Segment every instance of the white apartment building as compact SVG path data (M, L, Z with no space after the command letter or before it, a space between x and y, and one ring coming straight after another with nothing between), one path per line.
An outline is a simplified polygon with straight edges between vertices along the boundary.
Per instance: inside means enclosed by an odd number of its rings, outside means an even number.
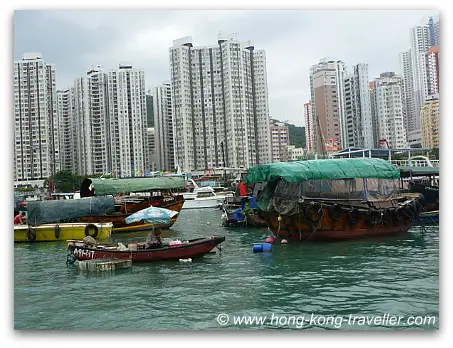
M346 132L346 136L343 141L343 147L373 148L375 141L373 134L373 130L371 110L371 105L369 92L368 71L368 64L358 64L353 67L353 73L344 77L344 106L345 104L344 117L345 121L344 126Z
M286 151L287 153L285 161L294 161L301 160L304 156L304 149L302 148L296 148L295 145L290 145L286 146Z
M175 168L174 130L173 121L171 87L170 82L166 82L159 86L154 88L153 98L154 118L154 122L156 133L156 145L155 149L156 153L156 162L158 170L171 170Z
M21 60L14 61L14 80L13 85L14 105L14 179L17 183L47 178L60 170L59 143L56 133L58 129L56 89L55 78L55 66L44 61L41 53L26 53Z
M111 158L111 169L114 176L121 177L127 177L144 176L149 170L149 153L148 138L146 133L147 127L147 121L145 87L144 71L140 69L135 69L129 64L120 64L118 69L108 72L107 76L108 82L108 122L106 123L109 127Z
M403 98L404 102L403 113L404 122L406 130L409 130L409 125L408 120L415 120L416 116L415 107L415 102L414 87L413 76L412 59L411 50L400 53L400 67L401 75L403 79Z
M345 64L340 60L330 60L323 58L319 63L310 67L310 83L312 107L313 142L314 146L314 150L317 154L322 152L326 142L336 145L331 149L339 150L346 139L346 133L344 109L344 78L347 73Z
M312 152L314 149L313 121L312 108L312 102L310 99L309 102L304 104L304 111L305 125L306 147L307 151Z
M407 137L403 117L403 97L402 90L403 82L401 77L396 75L392 72L380 73L380 77L374 80L375 84L375 95L376 117L378 124L378 139L386 139L391 148L407 148Z
M281 122L272 122L270 127L271 137L272 162L281 162L287 160L287 151L286 149L289 144L289 131L288 127L285 123Z
M76 131L76 121L73 115L73 94L71 89L65 90L57 90L57 111L59 127L57 134L59 139L60 151L61 169L70 171L73 173L77 173L77 169L75 165L77 158L77 143L79 135Z
M149 153L149 171L154 171L159 170L158 168L156 148L156 139L155 128L153 127L148 127L146 131L148 141Z
M217 45L194 47L192 37L187 37L173 41L173 47L169 48L172 94L175 159L175 166L187 171L201 170L220 166L233 167L249 167L271 161L266 59L265 50L256 50L251 42L240 42L233 37L219 34Z
M373 134L373 138L375 142L372 148L377 148L379 140L380 140L379 135L379 126L377 108L376 88L376 84L375 81L370 81L369 84L369 92L371 109L372 121Z
M111 161L109 125L109 104L107 86L107 75L99 64L88 71L85 77L76 79L72 91L73 109L72 114L76 136L76 141L74 158L76 159L74 165L75 172L81 175L103 174L109 172L111 167Z
M439 46L431 46L425 54L425 63L427 75L427 81L426 100L430 99L435 95L439 94Z
M429 29L428 25L418 25L410 29L411 52L413 77L413 84L415 109L415 113L414 117L408 117L408 131L412 131L420 128L420 115L421 107L426 96L427 82L425 66L425 53L429 48Z

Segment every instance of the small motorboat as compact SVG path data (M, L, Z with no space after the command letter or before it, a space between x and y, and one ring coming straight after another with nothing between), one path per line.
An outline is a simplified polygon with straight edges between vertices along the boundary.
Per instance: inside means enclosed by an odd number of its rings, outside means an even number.
M95 259L129 259L133 262L145 262L169 260L187 259L200 257L211 252L216 247L225 240L225 237L213 236L172 243L165 244L160 248L146 249L146 243L130 243L126 246L121 243L97 243L93 245L82 240L72 240L68 241L68 263L75 262L75 260L81 261Z

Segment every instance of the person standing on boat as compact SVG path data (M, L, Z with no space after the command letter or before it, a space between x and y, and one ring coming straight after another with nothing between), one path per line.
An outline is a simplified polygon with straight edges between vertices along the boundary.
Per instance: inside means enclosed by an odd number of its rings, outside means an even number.
M148 233L145 243L145 248L148 249L152 249L159 248L163 246L162 241L160 236L161 234L161 229L158 228Z
M245 184L241 181L241 183L240 181L238 185L239 195L242 196L247 196L247 188Z
M25 212L22 212L18 214L14 217L14 225L20 225L24 224L25 214Z

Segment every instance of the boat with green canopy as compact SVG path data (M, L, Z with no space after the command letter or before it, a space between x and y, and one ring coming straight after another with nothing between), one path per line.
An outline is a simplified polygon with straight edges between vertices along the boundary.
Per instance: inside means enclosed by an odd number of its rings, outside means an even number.
M274 163L258 165L249 169L243 183L259 185L260 189L256 199L256 204L262 217L266 220L268 226L276 236L301 240L325 240L355 238L370 236L378 236L406 232L421 210L420 197L400 195L398 188L400 170L388 161L375 158L349 158L347 159L327 159Z
M80 191L82 197L91 196L114 196L115 210L112 214L86 216L81 219L82 222L100 222L109 221L113 222L113 232L131 232L151 229L152 228L167 228L172 226L175 222L178 215L174 216L168 224L153 224L142 222L130 224L125 224L125 218L131 214L151 206L164 208L173 210L179 213L184 203L184 197L178 192L185 188L185 179L181 177L171 177L161 176L163 177L118 179L116 178L86 178L82 184Z

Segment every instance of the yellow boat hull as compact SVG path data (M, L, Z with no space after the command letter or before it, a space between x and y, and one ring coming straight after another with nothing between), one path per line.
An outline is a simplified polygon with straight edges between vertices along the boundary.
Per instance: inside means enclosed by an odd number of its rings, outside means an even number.
M58 223L56 224L45 224L37 226L19 225L14 225L14 242L38 242L61 241L65 241L73 239L80 240L84 238L85 236L90 235L97 240L106 240L110 238L113 226L113 223Z

